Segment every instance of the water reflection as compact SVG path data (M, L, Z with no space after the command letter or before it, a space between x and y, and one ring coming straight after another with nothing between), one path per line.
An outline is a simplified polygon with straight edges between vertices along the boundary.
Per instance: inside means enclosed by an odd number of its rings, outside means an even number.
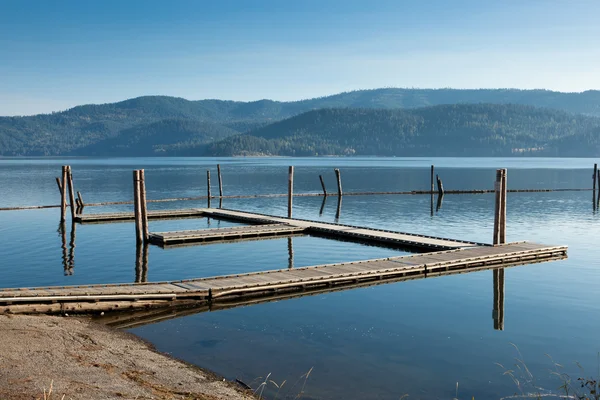
M76 238L76 225L73 221L71 224L69 247L67 249L67 235L66 222L62 221L59 224L57 231L61 237L62 258L64 273L65 276L69 275L73 275L74 265L74 254Z
M322 216L323 214L324 209L326 204L327 198L327 196L324 196L322 201L319 213L319 216Z
M444 195L445 194L442 194L438 195L438 196L436 208L436 214L442 207L443 201Z
M220 301L216 303L212 302L199 301L193 305L188 304L147 310L121 311L108 313L94 318L98 321L117 329L129 329L159 322L164 320L177 318L207 312L212 312L272 302L276 302L301 297L321 295L321 294L386 284L392 284L415 279L433 279L423 275L418 277L405 277L393 278L389 280L351 283L335 287L328 287L313 289L305 289L299 292L282 293L259 297L244 298ZM504 327L504 268L493 269L493 317L494 321L493 329L503 331ZM147 274L147 245L145 250L141 248L140 252L146 252L144 257L137 256L139 260L145 258L145 266ZM464 273L464 271L448 271L438 275L440 276ZM516 263L512 264L508 263L506 267L520 265ZM290 237L288 244L292 243Z
M504 287L505 280L504 273L504 268L503 268L493 270L493 291L494 295L493 300L493 314L494 326L493 324L495 330L504 330L504 296L505 292Z
M341 217L342 200L342 196L338 196L337 206L336 213L334 221L335 223L339 223L340 215Z
M287 238L288 258L288 268L290 269L294 268L294 259L293 240L291 236Z
M135 279L135 283L142 283L147 282L148 267L149 243L138 243L136 247L136 256Z

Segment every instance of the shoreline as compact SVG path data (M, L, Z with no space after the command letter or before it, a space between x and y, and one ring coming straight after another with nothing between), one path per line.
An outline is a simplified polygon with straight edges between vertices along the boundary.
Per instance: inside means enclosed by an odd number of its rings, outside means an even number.
M152 344L130 333L113 329L84 317L35 316L23 315L0 315L0 335L3 343L0 347L0 399L44 399L52 386L52 396L47 399L89 399L93 398L112 399L190 399L209 400L226 399L243 400L256 398L252 392L207 370L180 360L156 350Z

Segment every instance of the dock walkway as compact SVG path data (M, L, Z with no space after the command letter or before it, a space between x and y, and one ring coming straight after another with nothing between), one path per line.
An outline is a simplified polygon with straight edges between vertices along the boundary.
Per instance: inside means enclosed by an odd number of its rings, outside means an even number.
M284 269L214 277L165 282L130 284L97 285L16 289L0 289L0 313L94 312L121 309L135 309L175 305L179 302L216 302L247 297L266 297L281 293L297 291L308 291L372 281L376 282L409 276L417 278L449 272L467 272L485 268L500 268L507 264L518 265L566 258L567 246L549 246L525 242L495 246L481 246L405 256L289 269Z
M243 231L248 230L247 237L252 237L257 225L279 225L283 224L289 227L290 233L302 233L351 240L372 242L387 246L410 248L424 250L446 250L474 246L486 246L486 244L463 240L452 239L394 231L324 222L274 216L251 212L212 208L191 209L167 211L150 211L148 215L149 219L174 219L188 217L208 217L244 223L251 225L234 230L239 238L244 236ZM218 236L224 231L204 229L205 230L189 231L183 235L176 232L150 233L150 242L164 246L171 244L177 244L197 242L203 242L212 235ZM78 214L75 220L83 223L96 223L126 221L133 219L133 213L113 213L109 214ZM173 237L177 237L177 240L169 240ZM231 235L232 240L236 235Z

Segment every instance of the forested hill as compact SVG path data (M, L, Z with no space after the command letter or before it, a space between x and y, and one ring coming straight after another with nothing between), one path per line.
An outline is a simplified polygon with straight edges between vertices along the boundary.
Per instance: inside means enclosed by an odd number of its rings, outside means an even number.
M356 109L332 109L316 110L255 130L244 135L233 136L211 145L191 148L186 151L185 155L215 155L224 156L247 155L286 155L293 156L338 155L423 156L480 156L545 155L552 156L575 155L600 155L600 119L595 117L579 116L560 111L517 105L469 104L463 105L447 105L408 110Z
M110 154L110 149L120 148L120 155L137 155L162 154L173 149L174 143L166 136L186 133L185 146L198 150L200 144L227 136L256 130L274 123L309 111L327 108L388 109L407 109L444 104L478 104L485 103L504 104L508 103L552 108L576 114L600 116L600 91L589 91L581 93L564 93L541 90L490 89L472 90L435 89L376 89L350 92L325 97L293 102L281 102L266 100L251 102L241 102L214 100L189 101L184 99L164 96L146 96L111 104L79 106L63 112L25 117L0 117L0 156L88 154L91 150L96 154ZM120 141L130 142L148 126L152 132L145 140L143 152L138 146L123 147ZM189 121L189 125L184 127L182 121Z

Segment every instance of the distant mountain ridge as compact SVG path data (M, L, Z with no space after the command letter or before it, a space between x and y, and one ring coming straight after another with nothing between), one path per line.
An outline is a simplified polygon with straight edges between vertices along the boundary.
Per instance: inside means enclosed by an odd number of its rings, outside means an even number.
M190 101L180 98L164 96L145 96L110 104L78 106L63 112L25 117L0 117L0 156L38 155L99 154L139 155L177 153L189 148L198 149L203 145L217 142L227 137L265 128L274 123L314 110L347 108L372 109L412 109L447 104L514 104L551 108L571 113L600 117L600 91L588 91L580 93L564 93L541 90L491 89L466 90L448 89L389 89L352 91L319 98L288 102L265 100L246 102L211 100ZM182 142L173 142L176 136ZM149 130L144 137L143 129Z
M183 149L183 155L211 155L222 156L255 155L310 156L320 155L421 156L508 156L520 155L537 156L591 156L600 154L600 118L571 114L563 111L519 105L485 104L453 104L411 109L324 109L312 111L257 129L246 134L231 136L215 143Z

